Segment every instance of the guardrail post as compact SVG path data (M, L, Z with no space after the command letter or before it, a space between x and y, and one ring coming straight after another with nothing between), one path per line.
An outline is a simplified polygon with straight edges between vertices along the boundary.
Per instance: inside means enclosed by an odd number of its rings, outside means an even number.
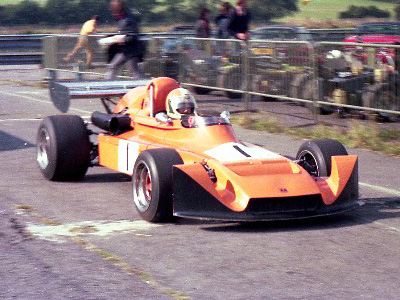
M80 60L78 63L74 64L74 65L73 69L74 67L75 79L77 81L82 81L83 79L82 67L82 63Z
M55 70L48 70L49 80L50 81L56 81L57 79L57 71Z

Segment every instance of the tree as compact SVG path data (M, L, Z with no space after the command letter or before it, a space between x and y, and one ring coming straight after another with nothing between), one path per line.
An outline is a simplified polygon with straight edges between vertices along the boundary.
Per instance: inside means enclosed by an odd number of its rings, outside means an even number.
M106 23L113 20L109 9L109 0L80 0L78 6L79 14L79 18L81 23L85 21L90 19L93 15L98 15L101 23Z
M152 10L157 4L157 0L125 0L125 1L127 5L132 11L135 14L140 18L140 21L147 22L151 19L152 11Z
M263 21L268 21L274 18L279 18L290 14L299 10L297 5L299 1L295 0L282 0L278 1L274 0L251 0L249 3L249 8L252 14L254 20Z
M343 19L362 18L369 17L382 18L386 18L390 17L390 12L385 10L382 10L375 6L367 6L369 7L361 6L357 6L351 5L346 11L340 12L339 17L339 18Z
M42 9L38 4L37 2L30 0L26 0L16 5L15 8L14 14L16 22L20 22L20 24L37 24L41 22L42 20L43 13Z
M46 15L46 19L47 23L52 24L69 24L78 22L79 18L78 2L77 0L48 0L45 6Z
M394 10L395 10L395 15L397 20L400 20L400 5L397 5Z

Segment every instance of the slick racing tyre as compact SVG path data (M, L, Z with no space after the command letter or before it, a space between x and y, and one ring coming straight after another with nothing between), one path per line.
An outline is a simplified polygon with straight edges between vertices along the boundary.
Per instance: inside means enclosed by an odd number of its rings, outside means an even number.
M303 91L300 91L300 95L299 95L301 99L309 100L313 100L313 97L315 81L313 80L309 80L304 83ZM332 114L335 110L335 106L325 105L321 104L317 109L318 114L323 115L327 115ZM313 111L314 107L313 103L305 103L305 108L306 106L309 110Z
M55 181L74 181L83 179L90 164L90 156L91 146L87 129L81 117L74 115L56 115L44 118L39 127L37 135L37 160L39 168L45 178Z
M344 146L339 142L335 140L327 139L318 139L320 140L305 141L300 147L297 154L296 159L299 165L303 167L309 174L313 176L318 177L330 176L331 172L331 157L338 155L348 155L348 154Z
M398 102L396 95L396 84L382 83L377 83L368 87L362 96L363 106L381 109L397 111L400 109L400 105ZM386 113L378 112L376 115L376 120L381 122L390 121L398 121L398 115Z
M172 220L173 211L172 190L172 176L173 166L184 162L175 150L166 148L148 150L141 152L135 163L132 179L133 185L133 198L137 211L144 220L152 222L160 222Z

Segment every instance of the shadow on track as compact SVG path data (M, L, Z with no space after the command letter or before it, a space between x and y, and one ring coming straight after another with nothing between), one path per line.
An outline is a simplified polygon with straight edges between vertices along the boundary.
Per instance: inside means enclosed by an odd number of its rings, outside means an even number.
M87 183L99 183L118 182L130 182L131 180L131 176L121 173L99 173L97 174L87 174L84 178L82 182Z
M35 147L35 145L25 140L24 140L12 135L0 130L0 152L3 151L10 151L23 149Z

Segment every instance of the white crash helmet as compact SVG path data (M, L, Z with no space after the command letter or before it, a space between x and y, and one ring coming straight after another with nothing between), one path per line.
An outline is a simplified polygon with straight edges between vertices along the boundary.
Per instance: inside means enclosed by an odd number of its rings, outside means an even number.
M180 119L182 115L187 114L194 114L197 106L194 96L186 89L182 88L178 88L173 90L169 93L167 97L166 104L167 115L171 118L176 119Z

